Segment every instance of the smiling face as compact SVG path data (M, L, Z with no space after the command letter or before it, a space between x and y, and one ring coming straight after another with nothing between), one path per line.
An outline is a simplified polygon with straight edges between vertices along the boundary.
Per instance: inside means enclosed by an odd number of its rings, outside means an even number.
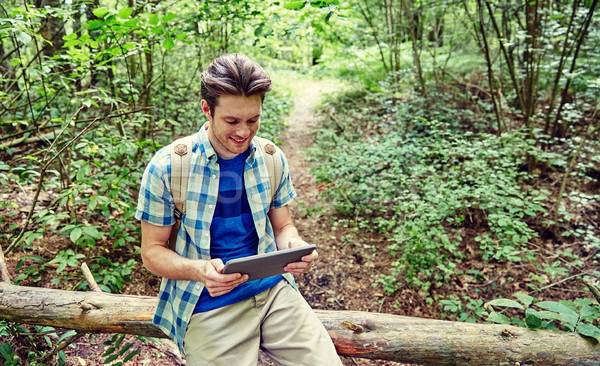
M211 113L208 103L203 99L201 103L203 112L209 120L209 128L207 132L208 137L213 147L218 155L223 158L230 159L246 151L249 147L251 139L256 135L260 124L260 117L262 110L262 100L260 95L245 96L235 95L221 95L214 109L214 113Z

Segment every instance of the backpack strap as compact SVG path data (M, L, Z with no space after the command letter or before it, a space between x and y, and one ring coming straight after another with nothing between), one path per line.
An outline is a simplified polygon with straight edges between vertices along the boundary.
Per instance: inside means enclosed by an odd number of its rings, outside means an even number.
M273 200L281 182L282 172L283 172L282 153L281 149L269 140L261 137L255 136L254 139L257 142L259 147L266 154L263 154L269 175L269 180L271 188L271 199Z
M183 216L186 212L186 200L187 194L192 151L192 135L178 139L171 144L171 192L175 205L174 211L175 223L172 228L169 240L169 247L174 251L178 231Z

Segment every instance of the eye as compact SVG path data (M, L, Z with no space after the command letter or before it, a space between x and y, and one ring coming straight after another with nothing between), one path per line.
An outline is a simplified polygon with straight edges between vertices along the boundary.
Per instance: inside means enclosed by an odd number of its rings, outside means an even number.
M254 123L258 122L258 119L251 119L253 120L248 120L248 123Z

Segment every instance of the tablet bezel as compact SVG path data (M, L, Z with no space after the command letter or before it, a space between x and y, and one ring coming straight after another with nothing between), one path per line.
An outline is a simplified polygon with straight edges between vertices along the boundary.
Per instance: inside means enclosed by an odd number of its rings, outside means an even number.
M236 273L247 274L249 277L248 281L270 277L285 273L284 267L291 263L300 262L302 257L310 254L316 249L316 245L312 244L288 249L278 250L273 252L261 254L229 260L226 264L222 272L224 274Z

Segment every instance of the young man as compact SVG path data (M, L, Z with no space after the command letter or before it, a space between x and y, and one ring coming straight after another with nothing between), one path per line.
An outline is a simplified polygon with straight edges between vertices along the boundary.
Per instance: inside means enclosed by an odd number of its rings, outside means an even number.
M253 139L259 129L262 104L266 93L272 89L271 81L260 65L241 54L228 54L214 59L204 73L201 80L202 110L208 121L193 138L186 208L178 234L175 250L169 249L168 241L174 220L170 181L170 148L166 147L157 152L144 173L140 190L136 218L142 221L142 261L148 270L163 277L153 323L177 342L189 365L256 365L260 347L279 365L342 365L332 342L324 327L294 286L293 275L308 271L318 256L316 251L285 267L286 274L247 283L247 275L221 273L227 260L275 250L307 245L299 236L287 206L296 195L291 182L286 158L281 154L283 171L279 187L270 187L264 152Z

